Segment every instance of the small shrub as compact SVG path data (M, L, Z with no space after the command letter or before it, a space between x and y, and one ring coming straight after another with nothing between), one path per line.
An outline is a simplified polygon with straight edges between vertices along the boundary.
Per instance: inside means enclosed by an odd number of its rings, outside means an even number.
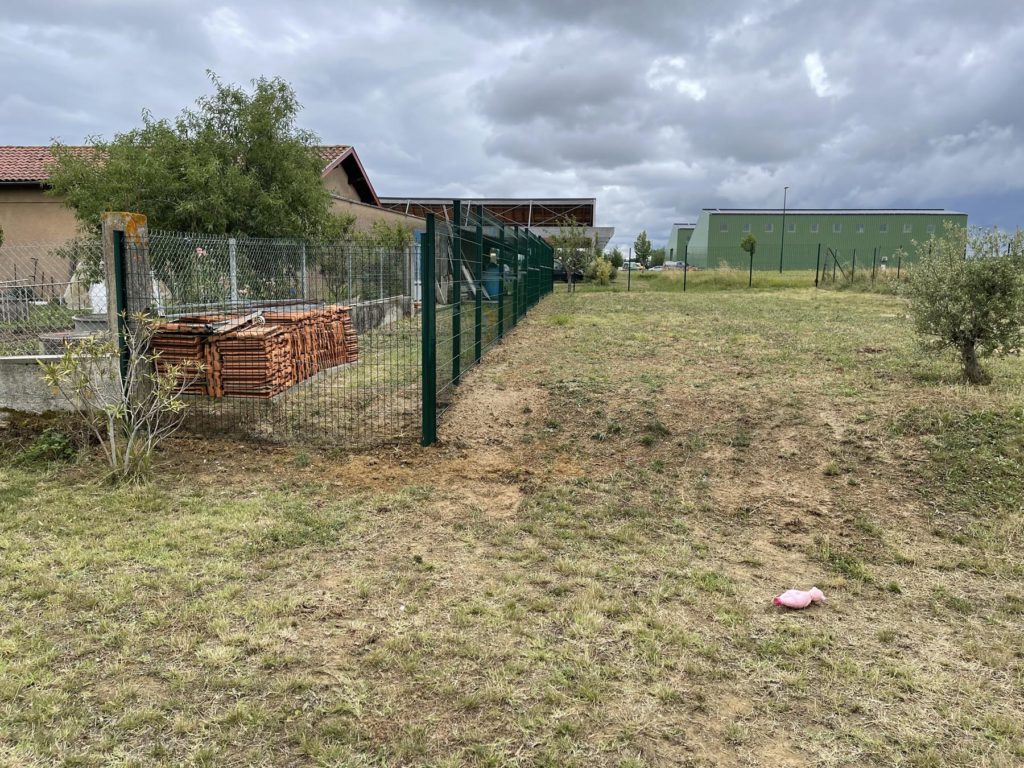
M980 363L981 358L1019 352L1024 341L1024 234L1019 230L1011 236L992 230L986 231L947 225L943 236L917 245L920 260L911 274L908 291L915 328L926 348L937 351L951 348L957 352L966 380L972 384L986 384L991 379Z
M124 340L128 353L123 374L118 365L118 348L112 340L97 337L86 339L68 346L59 361L41 364L45 382L68 401L101 446L111 469L111 477L119 481L146 479L154 450L161 441L176 431L181 424L187 406L181 397L201 374L203 367L198 365L187 369L180 365L164 365L158 370L150 344L155 328L154 321L140 314L125 319Z
M76 451L71 437L62 430L52 427L48 427L27 447L14 456L14 463L19 466L38 465L46 465L54 463L66 463L74 460L76 456Z
M609 285L612 279L614 268L609 260L603 258L599 258L594 260L589 264L585 273L585 279L590 282L595 282L600 285L605 286Z

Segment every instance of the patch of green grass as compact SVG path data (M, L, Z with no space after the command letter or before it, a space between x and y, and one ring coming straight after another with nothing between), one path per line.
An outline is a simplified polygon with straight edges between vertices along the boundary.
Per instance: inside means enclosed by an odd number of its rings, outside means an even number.
M13 457L13 463L18 466L47 466L53 464L67 463L72 461L76 458L77 452L73 438L64 430L54 427L46 427L29 445L15 453Z
M831 570L858 582L864 583L871 582L873 578L871 573L864 561L852 552L836 544L827 536L819 536L815 538L813 551L814 557Z
M749 278L747 270L727 268L693 269L687 274L686 291L691 292L747 290ZM776 271L754 269L753 288L759 290L805 288L814 286L814 270L787 270L780 274ZM658 292L683 293L683 270L669 270L658 273L645 272L633 272L628 290L639 292ZM620 272L616 281L610 286L599 286L589 283L580 286L579 290L587 292L623 292L627 291L626 273Z

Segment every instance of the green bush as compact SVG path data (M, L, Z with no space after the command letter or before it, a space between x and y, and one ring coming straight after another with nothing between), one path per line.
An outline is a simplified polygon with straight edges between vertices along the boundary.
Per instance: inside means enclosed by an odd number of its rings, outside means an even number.
M595 282L600 285L605 286L609 285L612 279L614 268L609 260L605 258L599 258L590 262L584 274L585 279L590 282Z
M28 446L17 453L14 459L14 463L20 466L45 465L56 463L66 463L74 460L77 452L70 436L62 430L52 427L48 427Z

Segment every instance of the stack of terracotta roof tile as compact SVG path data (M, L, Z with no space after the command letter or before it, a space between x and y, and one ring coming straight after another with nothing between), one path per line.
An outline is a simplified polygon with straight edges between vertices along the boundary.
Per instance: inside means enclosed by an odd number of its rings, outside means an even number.
M264 324L252 326L209 338L208 346L211 351L208 357L213 367L210 378L211 388L208 394L214 397L230 396L264 398L276 395L294 385L298 381L292 361L291 341L288 332L277 326Z
M347 307L331 306L298 312L272 311L264 314L267 323L289 329L292 339L296 376L300 380L332 367L356 361L358 357L357 339Z
M177 370L177 377L180 383L186 385L184 391L188 394L208 394L211 369L208 363L206 338L208 334L211 320L192 318L180 318L176 321L160 324L151 341L151 350L156 353L155 364L157 372L166 373L173 369ZM216 319L224 319L221 315Z
M182 365L182 377L193 377L200 361L205 366L202 375L187 391L191 393L219 397L227 396L261 398L272 397L323 370L358 360L357 340L348 307L328 306L290 312L283 308L254 312L248 315L231 318L223 315L197 315L162 324L154 335L152 346L158 352L157 369L174 364Z

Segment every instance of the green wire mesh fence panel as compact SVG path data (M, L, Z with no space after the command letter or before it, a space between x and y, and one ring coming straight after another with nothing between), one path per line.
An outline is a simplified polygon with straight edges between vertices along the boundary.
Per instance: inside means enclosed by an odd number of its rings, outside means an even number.
M379 444L418 434L421 378L416 246L386 247L355 240L328 242L228 237L152 231L146 246L127 241L128 251L145 247L145 255L129 252L125 260L129 310L144 310L158 322L153 342L158 367L179 364L190 373L188 426L202 432L248 436L268 440L356 447Z
M433 232L432 248L434 265L435 331L433 335L435 345L436 375L435 407L444 408L452 397L454 386L461 369L461 301L463 289L461 283L461 244L457 235L459 228L448 222L437 220ZM428 291L432 286L425 285L423 290ZM428 233L432 229L428 222Z
M435 357L434 376L435 394L424 406L423 443L432 442L437 424L429 418L431 413L442 414L451 404L456 386L464 373L483 358L484 354L512 329L529 307L550 291L553 256L550 246L528 230L507 224L479 206L465 205L456 200L452 204L451 215L441 218L428 214L427 225L428 244L423 256L433 265L433 329L423 329L422 340L425 355ZM431 395L429 388L424 390L425 398ZM425 261L424 274L430 271Z

